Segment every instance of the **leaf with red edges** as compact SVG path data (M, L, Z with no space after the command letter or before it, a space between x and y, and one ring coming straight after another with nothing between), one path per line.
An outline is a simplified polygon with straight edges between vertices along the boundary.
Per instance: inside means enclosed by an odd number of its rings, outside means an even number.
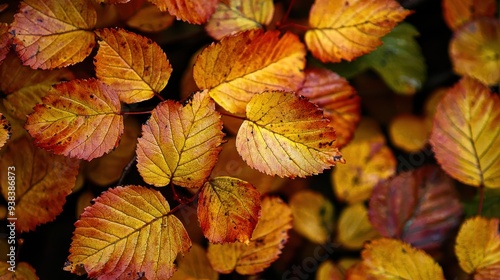
M236 178L223 176L214 178L207 182L199 193L198 204L198 218L205 237L212 243L229 243L237 241L248 243L257 223L260 210L260 195L253 185Z
M443 12L443 16L446 23L451 29L455 30L464 24L472 20L482 17L494 17L497 11L497 0L442 0Z
M168 11L171 15L176 16L178 20L185 21L192 24L202 24L208 21L208 20L215 10L218 2L218 0L208 0L204 1L194 0L148 0L157 6L162 11Z
M75 80L57 85L50 91L48 95L42 98L42 103L35 106L34 111L28 117L25 127L35 140L36 145L58 154L88 160L101 156L117 146L123 131L123 118L120 114L121 106L117 95L112 89L95 79Z
M95 44L95 36L92 30L97 22L97 14L92 2L84 0L48 0L44 1L32 0L24 0L20 5L20 10L15 16L10 30L14 35L14 42L16 51L21 58L24 65L28 65L32 68L50 69L68 66L80 62L88 56L92 50Z
M463 210L457 193L454 188L453 181L436 166L425 166L410 172L403 173L375 187L370 200L369 217L374 228L378 230L382 236L397 238L409 243L418 248L427 249L434 249L442 245L443 241L447 238L449 233L460 223Z

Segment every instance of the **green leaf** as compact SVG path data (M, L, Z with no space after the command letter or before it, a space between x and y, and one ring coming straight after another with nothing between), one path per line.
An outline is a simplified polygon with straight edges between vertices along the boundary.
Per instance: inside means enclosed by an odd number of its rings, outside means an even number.
M490 189L486 188L484 192L484 198L482 211L481 216L489 218L500 218L500 189ZM464 205L464 211L467 218L472 217L477 215L479 200L479 192L473 199L465 202Z
M415 39L419 33L411 24L403 23L393 29L391 33L382 38L383 45L378 48L374 51L351 62L344 62L336 64L331 64L326 67L336 72L343 77L350 78L370 68L379 74L388 86L397 93L411 95L421 88L426 76L426 67L424 59L419 46Z

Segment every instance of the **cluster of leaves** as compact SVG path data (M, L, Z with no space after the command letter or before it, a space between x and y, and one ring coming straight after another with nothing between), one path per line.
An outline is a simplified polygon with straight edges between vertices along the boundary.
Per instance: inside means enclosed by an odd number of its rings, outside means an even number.
M361 250L362 259L349 266L324 260L318 271L317 279L356 279L401 278L444 279L442 269L429 254L435 253L462 222L463 207L451 178L480 189L479 209L483 208L484 188L500 189L500 99L488 86L500 83L500 22L494 18L496 1L461 0L459 6L443 0L445 21L456 32L449 48L455 71L464 77L453 87L436 93L428 103L425 117L401 115L389 127L392 144L408 152L425 151L429 141L439 165L415 166L412 171L396 173L398 163L377 124L361 118L360 99L355 90L340 73L349 77L369 68L375 70L395 92L411 96L422 86L425 69L412 25L399 23L412 13L393 0L341 1L316 0L310 9L305 33L284 31L300 24L287 18L289 14L269 0L196 1L192 0L111 0L95 2L88 0L21 1L11 22L0 24L0 89L4 95L0 109L2 113L0 179L3 197L8 198L7 167L16 167L16 230L20 233L35 230L38 225L52 221L61 212L67 196L86 180L106 187L119 181L120 186L109 188L85 207L76 223L65 271L100 279L154 279L219 278L218 273L259 274L281 255L291 228L315 244L338 242L347 250ZM169 98L164 90L173 71L165 52L155 40L126 29L144 33L161 31L174 24L174 19L201 26L216 40L195 55L193 66L184 76L193 82L182 103ZM500 239L497 219L477 217L464 221L456 238L456 254L462 270L480 280L500 277ZM275 193L304 182L298 179L322 173L341 162L330 175L336 199L346 203L335 224L335 206L323 193L302 189L291 193L288 204ZM188 205L196 205L196 217L208 246L188 232L189 226L174 214ZM135 163L144 185L122 185L122 170L130 170L129 162ZM95 50L93 73L73 73L68 67L76 67ZM20 262L14 277L37 278L33 267ZM155 97L159 100L150 112L130 111ZM141 127L132 116L136 114L151 115ZM7 263L2 263L1 275L10 275ZM165 188L171 189L172 197L165 196ZM121 28L109 28L120 23Z

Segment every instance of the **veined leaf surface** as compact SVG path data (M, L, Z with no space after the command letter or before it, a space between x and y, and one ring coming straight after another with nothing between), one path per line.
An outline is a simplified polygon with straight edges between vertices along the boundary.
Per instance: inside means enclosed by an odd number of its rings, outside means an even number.
M162 11L168 11L171 15L175 16L179 20L185 21L194 24L203 24L208 20L215 10L218 1L216 0L198 1L200 0L148 0L157 6Z

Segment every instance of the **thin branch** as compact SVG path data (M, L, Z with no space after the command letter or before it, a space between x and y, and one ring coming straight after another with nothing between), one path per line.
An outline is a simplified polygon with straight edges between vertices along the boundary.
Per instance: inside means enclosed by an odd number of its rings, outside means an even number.
M122 174L120 178L117 183L117 186L121 186L122 185L124 180L126 176L130 171L133 164L135 163L136 159L136 155L134 155L134 156L131 160L125 167L123 170Z
M480 216L481 216L483 206L484 198L484 186L482 183L479 188L479 199L477 215Z

